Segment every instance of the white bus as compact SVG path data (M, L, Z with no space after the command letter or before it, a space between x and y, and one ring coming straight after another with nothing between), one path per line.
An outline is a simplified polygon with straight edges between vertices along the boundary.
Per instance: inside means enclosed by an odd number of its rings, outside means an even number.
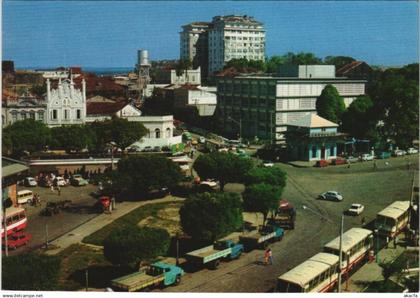
M378 213L375 223L375 228L378 229L380 235L387 236L393 238L401 232L407 225L409 221L409 215L410 201L396 201Z
M310 292L314 293L327 292L332 290L337 282L338 276L338 268L339 258L335 255L327 253L319 253L289 271L278 277L277 288L277 292L288 293L305 293Z
M343 233L342 246L342 262L341 267L342 273L347 273L359 264L368 259L369 253L373 248L373 231L361 228L353 228ZM338 237L328 243L324 247L324 252L333 254L339 257L340 241L340 237Z

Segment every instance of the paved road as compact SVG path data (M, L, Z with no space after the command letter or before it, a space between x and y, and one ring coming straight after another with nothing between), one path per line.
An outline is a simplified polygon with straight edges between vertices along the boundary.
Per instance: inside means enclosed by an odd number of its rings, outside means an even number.
M75 243L81 242L83 238L93 233L122 216L139 207L149 204L153 204L167 202L171 202L182 201L185 199L181 198L168 196L167 197L160 199L149 200L145 201L131 202L124 202L116 204L116 209L110 214L102 214L90 220L89 222L82 225L60 237L51 242L52 246L57 248L56 249L47 250L46 254L53 255L58 253L64 249Z

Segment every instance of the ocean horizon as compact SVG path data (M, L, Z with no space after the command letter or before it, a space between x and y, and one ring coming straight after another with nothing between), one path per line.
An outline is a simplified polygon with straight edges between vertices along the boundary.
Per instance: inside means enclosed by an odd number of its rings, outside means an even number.
M111 75L126 74L134 71L134 67L81 67L83 72L92 73L94 73L98 75ZM17 70L53 70L59 67L18 67Z

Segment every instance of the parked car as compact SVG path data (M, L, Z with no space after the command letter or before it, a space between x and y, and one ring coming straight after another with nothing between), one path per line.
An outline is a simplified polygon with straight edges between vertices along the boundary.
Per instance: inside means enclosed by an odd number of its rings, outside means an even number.
M316 162L315 167L327 167L329 164L327 160L320 160Z
M401 156L405 155L407 153L403 150L401 150L397 149L399 150L394 150L393 154L392 154L394 157Z
M408 148L407 150L407 154L417 154L419 152L418 149L414 148Z
M161 152L161 147L159 146L154 146L153 148L153 152Z
M263 160L262 165L265 167L273 167L274 165L274 163L272 161L268 160Z
M62 187L62 186L66 186L67 184L64 178L60 176L57 176L55 179L55 185Z
M201 136L199 138L199 143L204 144L206 140L205 137Z
M347 163L355 163L359 161L360 160L356 157L352 156L348 156L346 159Z
M348 214L353 215L360 215L364 210L364 206L361 204L355 203L350 206L350 207L347 211Z
M38 184L36 180L32 177L26 177L24 180L24 185L27 186L32 187L36 187Z
M339 192L335 191L328 191L321 194L320 194L318 198L324 200L342 201L343 199L343 197Z
M379 152L376 154L378 159L386 159L390 158L391 154L392 153L385 151L381 151L383 152Z
M370 154L362 154L360 158L361 161L370 161L374 160L374 156Z
M28 233L22 232L17 232L8 237L7 242L8 249L16 249L21 246L28 244L31 239L32 239L32 235ZM3 245L4 247L4 243L3 241Z
M195 138L193 138L191 142L192 145L197 145L198 143L197 139Z
M77 175L73 175L70 181L71 181L71 185L76 186L83 186L88 185L88 181L83 178L80 174L75 174Z
M348 162L344 159L333 159L331 162L332 165L342 165L347 163Z
M143 147L145 148L141 151L146 152L152 152L153 150L154 149L150 146L145 146L147 147Z

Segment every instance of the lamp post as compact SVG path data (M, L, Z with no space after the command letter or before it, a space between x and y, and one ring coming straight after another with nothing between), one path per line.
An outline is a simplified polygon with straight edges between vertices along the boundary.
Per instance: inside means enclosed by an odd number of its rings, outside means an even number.
M228 121L229 120L233 122L238 125L239 125L239 141L242 142L242 120L240 117L239 121L236 120L231 117L228 117Z
M343 251L342 250L343 232L344 222L344 216L342 213L341 218L340 232L339 241L339 264L338 281L337 292L340 293L341 291L341 284L342 276L341 272L342 258ZM330 223L334 223L333 221L305 205L301 205L304 210L308 210L326 220L330 222Z

